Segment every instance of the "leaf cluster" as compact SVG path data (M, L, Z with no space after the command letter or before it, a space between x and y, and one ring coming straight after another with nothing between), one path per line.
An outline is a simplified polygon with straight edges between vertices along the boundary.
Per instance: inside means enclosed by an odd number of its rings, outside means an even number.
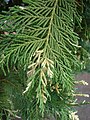
M77 51L80 46L78 46L78 35L74 32L75 20L80 21L80 18L77 13L76 7L75 0L28 0L29 5L27 7L15 6L11 8L9 12L3 12L0 15L0 29L5 33L0 35L0 67L3 71L6 76L9 74L10 76L10 82L12 82L12 77L16 87L19 86L24 86L19 88L20 92L12 90L13 92L10 91L11 98L9 95L11 101L13 102L14 110L18 109L18 114L25 120L38 120L42 119L48 114L52 114L58 119L64 120L68 120L72 119L69 116L71 109L72 111L71 103L74 103L74 96L73 98L74 90L74 78L72 73L79 65L79 61L76 55ZM11 75L11 73L18 73L17 77ZM21 83L17 85L17 81ZM14 79L19 78L19 81Z

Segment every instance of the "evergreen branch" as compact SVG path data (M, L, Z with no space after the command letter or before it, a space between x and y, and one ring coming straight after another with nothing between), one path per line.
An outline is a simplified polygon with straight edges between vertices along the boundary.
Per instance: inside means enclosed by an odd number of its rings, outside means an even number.
M40 115L44 116L45 111L47 106L48 109L58 110L58 114L60 114L59 118L67 120L68 119L67 110L68 112L68 106L70 105L66 105L66 100L68 103L73 100L73 96L71 96L73 92L74 83L74 79L72 75L72 70L76 68L74 67L79 65L79 61L77 59L75 55L76 50L77 52L78 44L78 37L76 33L74 33L74 17L76 17L75 10L76 10L75 1L73 0L34 0L36 1L30 0L29 5L31 5L22 9L18 6L18 7L11 8L11 9L7 14L1 15L0 14L0 18L2 21L0 27L4 30L8 30L13 33L14 31L16 35L11 35L11 34L2 36L0 43L1 43L0 48L1 52L0 53L1 57L0 58L0 64L3 70L6 65L9 72L9 65L16 66L19 68L21 66L24 70L23 69L24 73L26 70L27 78L26 76L27 82L27 86L23 93L24 96L24 93L27 99L28 105L25 106L26 108L24 112L31 115L29 118L34 119L34 116L32 117L35 111L36 114L35 118ZM49 104L48 101L52 102L51 108L49 108L48 104ZM60 117L64 114L65 112L65 117ZM63 105L59 106L59 103L61 104ZM65 110L64 111L65 106L67 109ZM24 119L28 119L25 117L24 115ZM5 43L9 45L6 46Z

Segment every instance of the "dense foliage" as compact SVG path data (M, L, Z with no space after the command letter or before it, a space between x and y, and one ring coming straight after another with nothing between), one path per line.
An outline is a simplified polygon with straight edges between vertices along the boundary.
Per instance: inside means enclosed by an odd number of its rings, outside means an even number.
M83 12L82 8L78 9L78 4L82 6L82 3L77 0L25 0L26 3L28 3L27 6L16 6L12 7L7 11L1 11L0 16L0 34L1 32L0 39L0 107L1 115L6 113L7 119L11 119L11 117L16 116L21 116L23 120L42 120L45 116L49 115L53 115L58 120L70 120L78 118L74 113L73 106L78 104L75 100L74 95L75 97L75 89L74 91L75 81L73 71L77 70L80 66L80 60L83 61L86 56L82 55L83 59L77 56L81 55L79 51L85 50L81 46L80 36L82 31L83 25L81 25L83 18L79 13L79 10ZM77 32L80 31L80 33Z

